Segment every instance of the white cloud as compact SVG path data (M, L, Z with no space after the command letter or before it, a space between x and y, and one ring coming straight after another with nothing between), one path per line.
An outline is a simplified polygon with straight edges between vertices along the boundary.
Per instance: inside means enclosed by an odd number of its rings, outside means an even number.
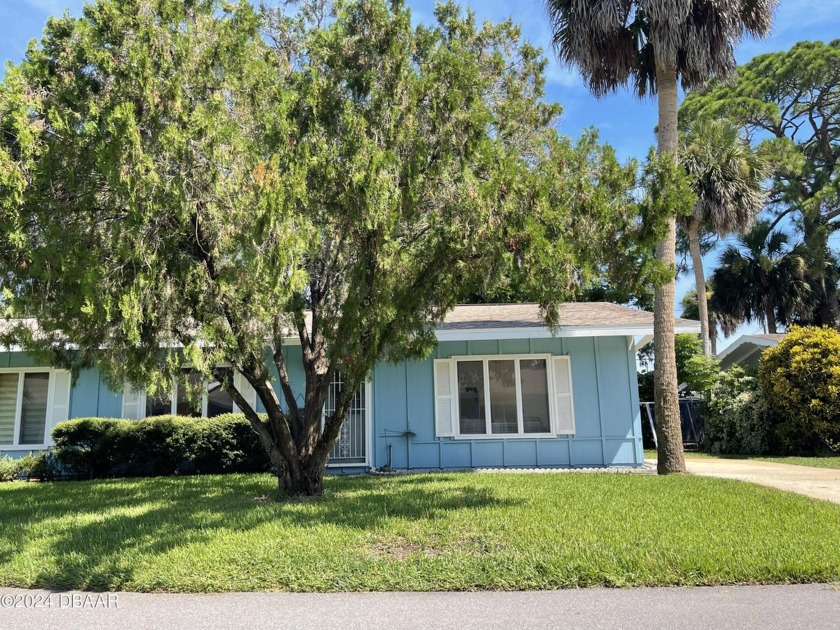
M547 82L555 84L564 87L582 87L583 83L579 71L573 67L561 64L551 57L549 57L549 62L545 71L545 75Z

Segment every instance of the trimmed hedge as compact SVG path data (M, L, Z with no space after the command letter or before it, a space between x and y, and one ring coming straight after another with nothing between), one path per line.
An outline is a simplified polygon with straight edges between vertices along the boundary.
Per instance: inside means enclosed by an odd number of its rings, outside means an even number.
M52 432L54 444L53 451L62 467L71 475L82 478L130 477L257 472L264 472L270 469L268 456L243 414L227 414L212 418L195 418L172 416L162 416L140 420L97 418L76 419L57 424Z

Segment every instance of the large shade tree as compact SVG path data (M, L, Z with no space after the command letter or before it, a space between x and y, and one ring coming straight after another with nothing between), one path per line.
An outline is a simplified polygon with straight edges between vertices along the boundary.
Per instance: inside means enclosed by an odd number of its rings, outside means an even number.
M811 290L806 278L807 263L801 246L795 247L790 246L788 236L783 232L773 228L771 221L761 220L748 233L739 236L737 244L729 245L721 254L718 268L714 271L711 279L715 289L710 303L715 312L738 321L760 322L768 333L777 333L779 325L787 325L798 320L806 310Z
M664 160L676 161L678 145L677 126L678 84L685 89L698 87L714 76L727 76L735 70L734 47L745 33L762 36L770 29L776 0L546 0L557 52L561 59L579 67L586 83L596 96L603 96L631 82L639 97L656 94L658 103L658 151ZM673 321L675 280L674 274L657 288L655 296L655 396L658 440L658 469L660 473L684 472L675 362ZM675 265L676 211L672 207L666 235L656 248L657 257L669 267Z
M840 39L829 42L799 42L789 50L759 55L739 68L733 80L725 82L712 82L707 88L690 93L679 110L683 120L725 117L742 126L751 142L769 157L772 181L768 198L774 221L783 225L790 219L800 231L809 261L807 275L813 290L813 308L806 315L807 322L840 327L840 309L837 292L838 268L829 244L831 235L840 229L840 179L837 168L840 157Z
M697 314L701 324L701 337L704 355L712 353L711 317L709 312L701 247L701 230L721 236L734 232L744 232L750 227L765 201L763 183L766 173L763 159L739 133L739 126L725 120L700 119L689 125L680 142L680 161L688 174L697 200L690 214L680 218L680 225L686 234L695 278Z
M643 253L662 232L636 219L634 163L624 166L589 133L576 144L556 134L558 106L543 99L545 60L511 22L481 25L450 3L436 7L436 25L412 27L409 11L398 1L312 2L258 12L247 1L101 0L85 7L81 18L50 19L41 43L31 45L22 64L8 67L0 92L0 275L6 306L13 314L35 316L40 326L17 326L13 336L25 347L74 370L97 364L114 387L169 388L187 360L208 377L219 379L249 421L269 455L282 493L322 493L324 466L354 395L377 361L424 355L434 345L434 326L458 300L491 287L501 277L519 272L543 304L547 324L554 322L554 304L603 271L612 244ZM299 344L305 383L291 383L287 345ZM330 416L321 416L336 370L343 382ZM262 417L243 394L244 383L253 388L267 415ZM221 365L230 365L243 379L233 378Z

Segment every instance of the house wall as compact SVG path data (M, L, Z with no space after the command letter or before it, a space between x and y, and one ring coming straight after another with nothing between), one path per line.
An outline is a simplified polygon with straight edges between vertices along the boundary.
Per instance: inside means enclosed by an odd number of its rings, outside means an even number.
M375 369L373 380L374 402L374 466L387 465L389 446L391 454L390 464L394 469L433 468L566 466L637 466L643 463L635 353L631 338L623 336L484 341L440 342L433 357L420 361L409 361L395 365L381 364ZM571 361L576 430L574 435L548 438L464 439L435 437L433 359L465 355L548 353L555 355L569 355Z
M441 342L433 355L424 360L408 361L394 365L381 363L375 368L372 380L373 425L371 465L377 467L387 465L389 446L391 454L390 465L396 469L539 466L635 466L643 463L635 356L631 338L622 336L483 341ZM524 354L545 353L570 356L571 360L576 431L574 435L548 438L464 439L435 437L433 359L464 355ZM90 369L81 373L71 392L69 417L121 417L122 394L109 389L97 370ZM304 377L299 346L288 346L286 351L288 369L298 402L303 403ZM0 352L0 367L29 367L38 365L25 353ZM359 472L359 467L349 467L332 472ZM265 411L259 401L257 410ZM410 430L415 436L402 435Z

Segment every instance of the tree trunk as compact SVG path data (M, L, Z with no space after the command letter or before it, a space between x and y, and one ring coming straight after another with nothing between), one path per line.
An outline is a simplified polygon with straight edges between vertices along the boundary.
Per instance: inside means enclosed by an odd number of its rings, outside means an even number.
M278 476L280 497L303 496L321 496L325 490L323 485L325 468L324 464L320 463L316 457L304 462L300 462L297 468L297 474L289 474L286 470Z
M711 350L712 357L717 357L717 332L716 325L711 320L709 324Z
M771 301L767 299L765 306L765 317L766 321L767 333L772 334L777 334L777 327L775 315L773 305Z
M686 471L683 453L675 351L674 312L675 288L675 272L655 293L654 322L654 348L655 356L654 373L655 409L658 449L658 462L657 469L659 474L681 473ZM658 154L677 158L677 69L671 64L665 65L657 58L658 112ZM676 221L673 213L669 219L666 235L656 248L656 256L670 268L675 269Z
M700 243L700 222L693 217L688 222L687 230L689 238L689 246L694 273L697 296L698 314L701 326L701 336L703 355L709 355L712 351L706 287Z

